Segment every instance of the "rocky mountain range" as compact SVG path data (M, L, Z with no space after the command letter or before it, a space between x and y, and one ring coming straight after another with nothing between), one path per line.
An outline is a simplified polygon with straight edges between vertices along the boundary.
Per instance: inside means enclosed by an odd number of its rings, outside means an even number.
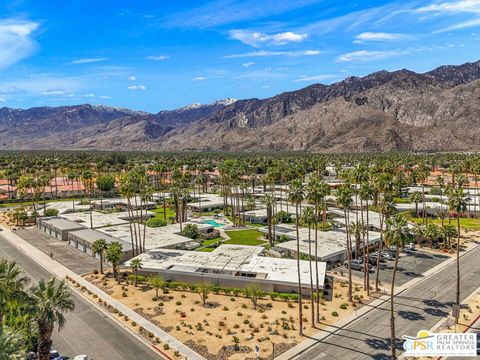
M406 70L376 72L364 77L351 77L330 85L315 84L296 91L286 92L267 99L223 100L207 105L194 104L184 108L151 114L124 109L89 105L32 108L27 110L0 108L0 149L91 149L114 150L196 150L269 151L298 150L322 152L375 151L455 151L480 150L480 61L456 66L444 66L422 74Z

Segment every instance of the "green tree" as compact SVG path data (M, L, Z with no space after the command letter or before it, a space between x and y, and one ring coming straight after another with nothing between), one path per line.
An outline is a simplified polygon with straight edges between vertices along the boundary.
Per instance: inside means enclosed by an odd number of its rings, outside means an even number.
M137 287L138 279L138 270L141 269L142 269L143 264L141 259L139 258L135 258L130 261L130 267L132 270L134 274L135 280L134 286Z
M211 283L207 282L203 282L199 284L196 289L198 294L199 294L203 303L203 306L206 306L209 293L212 291L213 286Z
M199 234L198 227L196 224L186 224L183 228L182 235L187 237L191 239L195 239L198 238Z
M52 334L56 323L59 330L65 326L66 322L64 313L73 310L75 305L67 285L62 281L57 284L54 277L47 281L41 279L34 288L32 292L32 299L35 305L35 316L39 331L38 356L39 360L50 360L50 351L52 344Z
M25 359L25 353L24 342L22 338L21 334L11 331L4 331L0 336L0 360L21 360Z
M147 281L148 285L152 287L155 291L155 296L158 301L159 297L159 290L161 289L165 291L167 283L163 277L158 275L159 276L153 276L148 278Z
M122 255L123 247L119 242L112 242L108 247L106 251L106 260L110 263L112 264L113 272L114 277L116 277L118 281L119 280L117 276L118 271L118 266Z
M92 247L93 254L94 256L98 254L100 258L100 273L103 274L103 269L104 255L108 248L108 245L105 239L98 239L93 242Z
M8 304L13 301L17 301L26 297L24 290L29 281L28 277L24 276L21 269L17 267L16 262L3 259L0 262L0 335L3 331L4 318Z
M254 309L256 309L258 305L258 301L265 293L259 286L257 283L252 283L248 285L247 285L244 290L245 296L249 299L250 299L253 305Z

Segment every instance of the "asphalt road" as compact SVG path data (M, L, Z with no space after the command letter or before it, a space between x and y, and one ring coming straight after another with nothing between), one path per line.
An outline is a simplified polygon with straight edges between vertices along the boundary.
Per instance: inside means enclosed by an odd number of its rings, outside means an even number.
M390 350L389 301L385 303L325 338L297 355L295 359L303 360L324 359L348 360L359 359L390 359ZM398 349L402 348L401 335L409 335L414 336L420 329L429 329L448 314L455 299L456 280L456 265L454 261L443 269L399 294L395 297L396 323L396 333L398 340ZM461 261L461 299L465 298L480 286L480 247L462 256Z
M86 354L93 360L125 360L138 359L155 360L162 359L146 346L131 335L77 294L73 293L75 304L75 310L66 315L67 325L59 332L55 331L53 338L55 347L62 355L72 357L79 354ZM18 265L36 282L41 278L50 278L51 274L32 260L16 249L0 236L0 258L8 258L16 260Z

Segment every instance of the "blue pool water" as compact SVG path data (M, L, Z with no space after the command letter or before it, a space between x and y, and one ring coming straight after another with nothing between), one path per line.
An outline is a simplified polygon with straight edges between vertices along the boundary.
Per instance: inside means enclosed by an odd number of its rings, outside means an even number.
M215 220L205 220L203 221L202 222L202 223L212 225L210 226L216 227L220 227L224 226L224 224L216 222Z

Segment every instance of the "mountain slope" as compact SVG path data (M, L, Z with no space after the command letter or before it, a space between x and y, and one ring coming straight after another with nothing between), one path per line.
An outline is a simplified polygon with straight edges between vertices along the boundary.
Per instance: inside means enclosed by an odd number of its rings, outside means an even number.
M362 77L351 77L329 86L317 84L295 91L283 93L267 99L225 100L206 105L194 104L184 108L151 114L107 107L86 105L52 108L37 108L22 110L0 108L0 148L60 149L187 150L271 151L292 150L331 151L435 151L480 150L480 98L480 61L456 66L444 66L422 74L406 70L390 72L381 71Z

